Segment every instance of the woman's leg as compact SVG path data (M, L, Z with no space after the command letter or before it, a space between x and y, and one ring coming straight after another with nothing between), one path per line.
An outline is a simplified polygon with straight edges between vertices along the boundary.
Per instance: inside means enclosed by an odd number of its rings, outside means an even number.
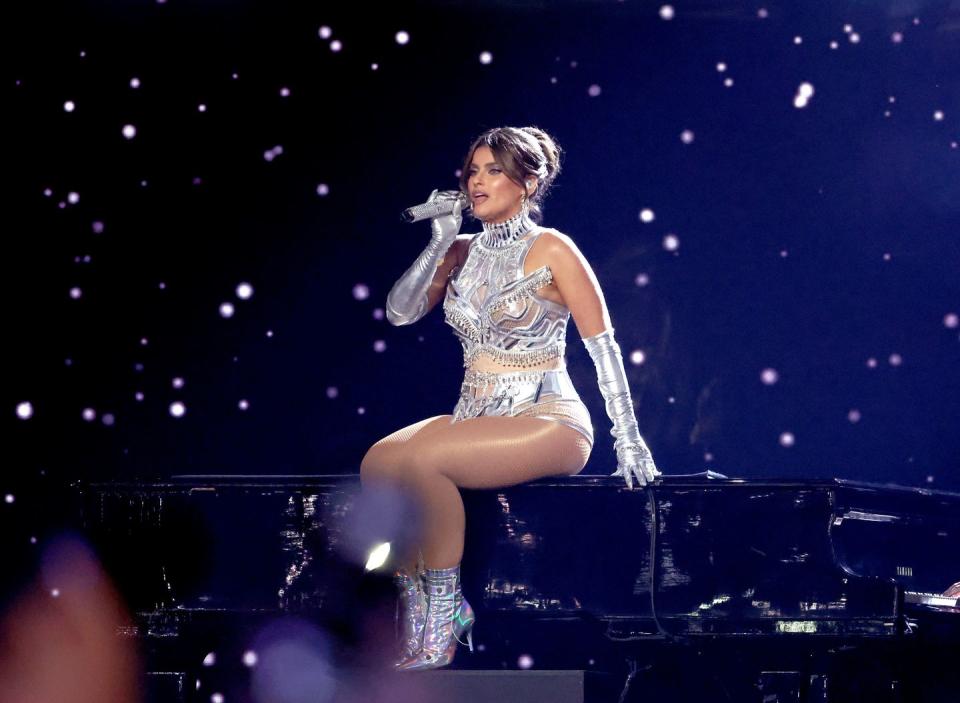
M497 488L528 482L541 477L571 475L580 471L588 459L591 445L582 434L567 426L550 420L522 417L478 417L451 424L447 421L430 424L428 432L410 437L399 454L400 470L395 475L405 485L409 486L421 503L424 518L422 548L426 567L434 569L449 568L459 564L462 556L465 519L459 488Z
M379 483L386 483L394 486L401 485L400 473L403 469L403 459L406 455L410 443L413 439L427 436L436 428L450 423L451 415L442 415L426 419L400 429L381 439L371 446L361 462L360 475L362 485L367 486ZM410 553L398 555L398 565L411 575L415 573L419 557L419 549L415 546Z

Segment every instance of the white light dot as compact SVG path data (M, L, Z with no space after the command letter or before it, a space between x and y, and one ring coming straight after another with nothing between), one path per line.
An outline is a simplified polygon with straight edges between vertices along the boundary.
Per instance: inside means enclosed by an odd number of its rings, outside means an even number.
M247 300L251 298L253 294L254 290L252 285L246 282L242 282L237 285L235 292L237 297L243 300Z
M899 366L902 364L903 360L901 355L897 353L893 353L888 357L888 361L891 366Z
M933 114L933 119L936 121L943 121L944 117L945 116L943 111L941 110L936 110Z
M136 401L141 403L144 399L144 393L140 391L136 391L134 396Z
M69 100L64 103L63 107L64 111L68 112L73 112L76 106L73 100Z
M16 407L16 413L17 417L23 420L29 419L33 416L34 410L31 402L25 400L24 402L18 403Z
M660 18L667 21L672 20L675 16L675 12L674 8L670 5L664 5L659 8L659 14Z
M111 413L106 413L101 417L101 422L106 426L113 426L115 423L115 416Z
M725 79L724 80L724 86L727 87L731 87L735 84L733 78L729 77Z
M53 588L50 593L52 597L57 598L60 596L60 590L57 588Z
M598 84L593 84L588 87L588 95L591 97L596 97L600 95L602 91L601 88Z
M943 323L946 328L950 329L954 329L960 326L960 316L955 313L947 313L943 319Z
M332 34L332 29L328 26L323 26L319 27L318 33L319 37L323 39L329 39Z
M797 94L805 97L809 97L813 96L815 91L814 86L808 82L804 82L799 85L797 90Z
M853 28L851 24L844 24L843 27L843 32L847 34L851 33L853 30Z
M256 665L258 661L258 656L254 650L248 650L244 652L242 658L243 664L248 667L252 667Z
M245 411L249 409L249 401L245 399L241 399L238 403L238 407L241 411Z
M334 399L338 397L339 393L338 387L331 386L326 389L326 397L329 399Z
M271 338L274 336L274 332L271 330L267 330L265 334L267 336L265 337Z
M632 351L629 358L632 364L637 365L642 365L645 361L645 353L641 350L637 349Z
M716 70L721 73L726 71L727 69L727 64L724 62L718 62L716 65Z
M197 110L202 113L206 112L207 108L207 106L206 105L202 103L198 105Z
M381 308L375 308L372 312L372 317L376 320L380 320L384 319L384 310Z
M479 59L480 63L486 65L491 63L493 59L493 54L488 51L482 51L479 55Z
M786 258L790 255L789 254L788 250L784 249L779 252L781 258Z
M123 125L122 131L122 135L128 140L132 139L136 136L137 130L135 126L131 124Z
M517 664L518 668L523 669L529 669L533 666L534 662L533 658L527 654L522 654L518 657Z
M929 483L933 483L935 479L936 478L932 475L927 475L926 478L926 482Z
M645 208L640 211L639 216L640 220L644 223L649 223L655 220L655 214L653 210L648 208Z
M395 36L395 40L398 45L406 45L410 40L410 36L408 32L403 30L399 30Z
M689 130L683 130L680 135L681 141L685 144L690 144L694 142L695 136L693 131Z
M769 15L768 10L765 8L760 8L757 10L757 14L758 18L762 19L766 19Z
M183 388L185 384L185 380L181 377L174 377L171 381L171 385L174 389L178 389L178 390Z
M92 232L95 234L102 234L105 228L103 221L94 221L91 226Z
M232 317L235 313L235 309L233 304L229 302L222 302L219 307L219 315L225 319Z
M892 259L892 255L888 252L885 252L882 257L884 261L889 261Z
M173 417L178 418L183 417L186 411L186 408L183 402L179 401L175 401L170 404L169 409L169 414Z
M5 501L7 504L11 504L15 502L15 495L9 493L5 495Z
M376 71L377 71L379 67L378 63L375 62L371 64L371 70Z
M861 38L859 34L855 32L854 32L849 35L849 39L850 43L856 44L860 42L860 38Z
M676 251L680 245L680 241L676 234L669 233L663 237L663 248L668 251Z
M892 104L896 102L896 97L891 95L891 96L888 97L888 102Z
M380 353L384 352L386 349L386 344L384 340L375 340L373 344L373 348L375 352Z
M854 408L849 411L847 415L848 421L855 424L859 422L863 418L861 413L858 409Z
M635 284L639 287L643 287L649 284L650 278L648 274L644 273L638 273L635 278Z
M325 183L321 183L316 186L316 191L319 196L324 197L328 195L330 191L329 186Z
M834 40L829 43L829 48L832 50L837 50L839 46L838 42Z
M43 192L43 195L48 198L52 196L53 191L49 188L45 188Z
M892 43L898 44L902 43L903 39L903 35L900 31L896 31L892 33L890 38Z
M867 367L872 369L877 367L878 363L876 359L872 357L871 357L867 359L866 363Z
M215 692L211 694L210 699L211 703L224 703L224 698L223 693Z
M135 77L132 77L129 82L129 86L133 89L137 89L141 86L141 82L139 78Z
M85 408L82 412L82 418L84 421L91 422L96 419L96 411L92 408Z
M553 77L550 77L550 83L553 84L557 84L557 79L555 76L551 76Z
M32 544L36 544L38 540L37 540L36 536L31 536L30 539L30 543Z
M357 300L365 300L369 297L370 293L369 288L366 284L358 283L353 287L352 292L353 297Z
M705 452L704 457L705 462L710 462L714 460L714 455L710 452Z
M914 17L912 21L912 22L914 26L918 26L920 23L920 18L918 17Z
M798 45L802 44L803 40L802 36L796 35L798 36L794 36L793 41L794 45Z
M67 202L73 205L79 203L80 197L79 193L75 192L69 192L67 198Z
M366 411L365 409L366 408L361 406L357 408L357 414L360 415L364 415Z
M773 385L777 383L779 379L779 374L775 369L767 367L761 371L761 380L764 385Z
M332 52L337 52L341 51L343 45L340 40L333 40L330 44L330 48Z
M795 436L790 432L785 432L780 435L779 440L780 446L789 447L794 446L795 442Z
M282 87L279 92L280 96L285 98L290 96L291 94L291 90L287 87Z

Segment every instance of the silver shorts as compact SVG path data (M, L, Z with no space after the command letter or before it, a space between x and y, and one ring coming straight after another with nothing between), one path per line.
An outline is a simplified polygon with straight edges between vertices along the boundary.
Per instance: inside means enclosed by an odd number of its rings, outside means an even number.
M594 439L592 423L588 411L576 391L566 369L562 368L553 370L498 373L467 371L460 392L460 397L454 409L452 422L483 416L519 416L540 418L555 421L578 430L593 445Z

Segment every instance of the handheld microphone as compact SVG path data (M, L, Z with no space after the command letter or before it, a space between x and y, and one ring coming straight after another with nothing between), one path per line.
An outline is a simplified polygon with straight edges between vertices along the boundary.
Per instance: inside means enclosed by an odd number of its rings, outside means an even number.
M411 223L451 214L457 201L461 202L461 212L465 212L470 209L471 205L470 199L460 191L451 190L447 191L439 191L435 200L416 205L405 210L401 214L401 218L404 222Z

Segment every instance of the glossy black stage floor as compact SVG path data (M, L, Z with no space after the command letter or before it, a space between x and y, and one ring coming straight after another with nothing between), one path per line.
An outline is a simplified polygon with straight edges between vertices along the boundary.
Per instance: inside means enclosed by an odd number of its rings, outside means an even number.
M402 681L386 699L357 685L357 680L394 680L377 668L376 659L388 656L393 594L387 574L367 573L355 562L377 538L403 540L403 523L390 520L391 503L364 502L356 476L179 476L156 482L77 484L75 496L80 523L135 613L136 625L127 634L138 639L146 651L157 700L211 700L211 691L230 687L246 701L242 666L203 666L205 654L216 651L220 662L239 662L263 631L280 622L305 623L330 638L332 671L353 671L351 700L447 700L454 690L459 701L593 700L754 701L959 701L960 602L948 588L960 580L960 494L840 481L735 480L706 475L667 478L648 491L627 491L618 477L581 476L489 491L463 491L468 517L463 576L465 593L478 612L474 654L462 647L451 670L418 680L417 685L439 686L440 694L405 695Z

